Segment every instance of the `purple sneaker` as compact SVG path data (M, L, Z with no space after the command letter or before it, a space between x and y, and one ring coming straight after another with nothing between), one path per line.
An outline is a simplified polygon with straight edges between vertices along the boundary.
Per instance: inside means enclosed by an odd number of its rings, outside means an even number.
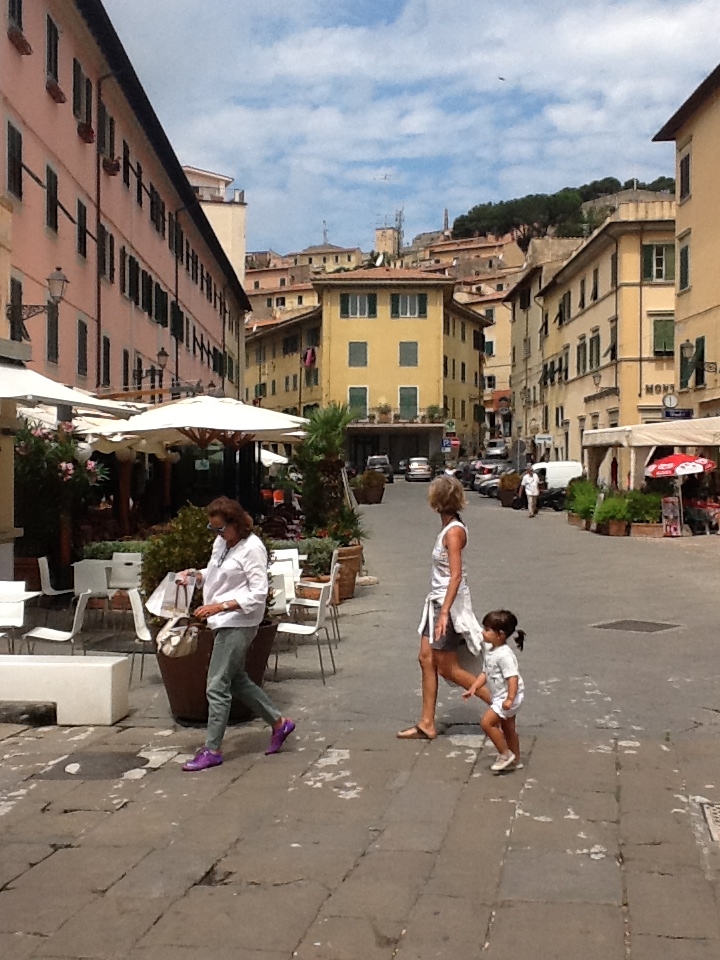
M295 729L295 723L291 720L285 720L282 725L273 731L269 748L265 751L265 755L270 755L278 752L286 739Z
M223 764L223 758L221 753L211 751L207 747L203 747L192 760L185 763L181 769L192 772L199 771Z

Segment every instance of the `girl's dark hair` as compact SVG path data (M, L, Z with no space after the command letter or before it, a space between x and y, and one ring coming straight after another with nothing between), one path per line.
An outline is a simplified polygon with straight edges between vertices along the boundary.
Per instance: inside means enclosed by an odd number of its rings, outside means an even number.
M505 634L506 638L509 639L515 634L515 642L519 650L523 650L526 636L524 631L517 629L518 618L511 612L507 610L502 609L488 612L483 619L482 624L486 629Z
M212 501L206 508L206 512L209 518L216 516L221 517L226 524L232 524L236 529L240 540L246 539L253 530L253 519L242 507L238 502L225 496L221 496Z

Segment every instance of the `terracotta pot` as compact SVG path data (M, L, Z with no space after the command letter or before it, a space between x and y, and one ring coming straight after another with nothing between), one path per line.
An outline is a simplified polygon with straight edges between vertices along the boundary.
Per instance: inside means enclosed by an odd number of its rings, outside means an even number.
M362 505L367 504L368 502L366 494L366 488L362 486L352 488L353 495L357 504Z
M608 523L606 522L595 523L595 528L594 532L600 535L607 536L608 534Z
M365 504L378 504L382 502L384 494L385 485L370 486L364 488Z
M608 536L621 537L627 536L628 532L628 525L626 521L617 519L608 521Z
M14 579L18 581L25 581L27 590L36 591L41 589L39 570L37 558L31 557L20 557L16 556L14 559Z
M567 516L568 524L578 527L582 526L582 518L577 514L570 512L568 512Z
M662 523L630 523L630 536L637 537L662 538L664 535L664 527Z
M587 531L591 531L592 519L581 519L581 529Z
M338 548L338 561L340 565L338 580L339 600L346 600L354 597L356 578L360 571L362 563L362 544L358 544L350 546Z
M189 656L171 659L158 651L157 660L173 716L179 723L202 724L207 722L208 708L205 690L208 670L213 644L213 633L208 629L203 629L199 634L197 651ZM249 648L246 659L246 670L251 679L261 687L277 628L277 623L269 622L260 626L257 634ZM235 723L249 721L253 716L243 703L233 699L229 723Z
M498 489L498 499L502 507L511 508L516 495L516 490L510 490Z

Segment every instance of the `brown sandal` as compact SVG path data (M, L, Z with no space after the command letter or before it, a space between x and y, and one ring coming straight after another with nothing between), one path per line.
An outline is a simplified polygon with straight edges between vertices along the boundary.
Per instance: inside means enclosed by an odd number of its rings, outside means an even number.
M405 730L399 731L396 735L397 739L410 740L421 740L430 741L434 740L436 736L431 736L417 725Z

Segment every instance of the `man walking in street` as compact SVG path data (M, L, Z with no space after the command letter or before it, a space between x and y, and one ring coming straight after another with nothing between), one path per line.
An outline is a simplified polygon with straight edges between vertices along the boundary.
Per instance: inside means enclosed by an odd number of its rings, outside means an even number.
M540 489L540 481L532 466L528 466L526 471L521 480L520 487L518 493L520 495L524 492L527 498L528 512L529 517L536 517L538 508L538 500Z

